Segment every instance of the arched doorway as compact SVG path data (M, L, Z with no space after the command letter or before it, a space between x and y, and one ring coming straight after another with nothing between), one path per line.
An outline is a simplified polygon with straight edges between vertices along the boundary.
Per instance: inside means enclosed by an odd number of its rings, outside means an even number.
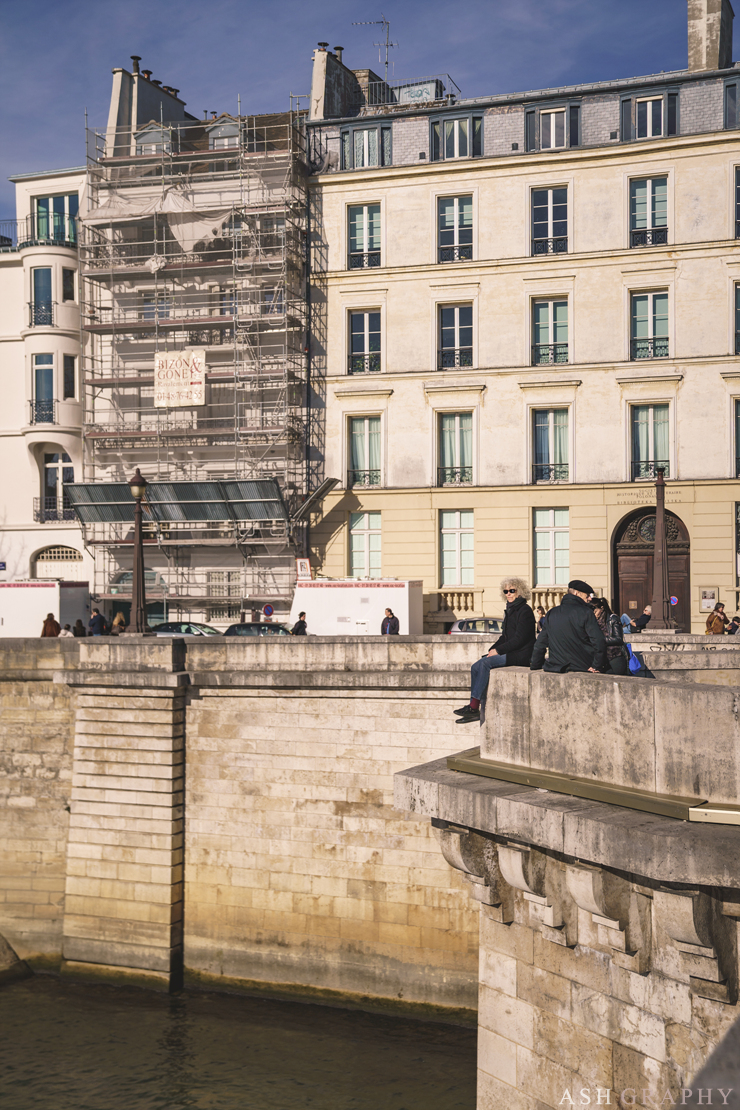
M32 576L36 579L59 579L67 581L80 581L82 577L83 557L81 553L75 549L64 545L53 545L39 551L32 561Z
M655 532L655 506L644 506L625 517L615 531L613 545L615 595L616 611L635 617L652 601L653 583L653 556ZM671 611L680 631L690 631L691 624L690 603L690 544L688 531L680 518L666 509L666 527L668 554L669 590L679 600Z

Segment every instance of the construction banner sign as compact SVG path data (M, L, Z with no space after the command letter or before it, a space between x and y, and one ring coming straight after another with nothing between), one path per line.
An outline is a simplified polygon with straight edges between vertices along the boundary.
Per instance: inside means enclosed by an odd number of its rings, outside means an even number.
M205 349L186 349L178 352L163 352L155 355L154 378L154 407L170 408L200 406L205 405Z

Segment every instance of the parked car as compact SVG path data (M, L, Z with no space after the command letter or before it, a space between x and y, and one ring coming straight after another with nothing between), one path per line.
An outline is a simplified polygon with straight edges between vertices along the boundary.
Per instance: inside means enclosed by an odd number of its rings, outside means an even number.
M500 634L502 630L502 620L495 618L477 618L475 619L465 619L456 621L449 630L449 634L467 633L490 634Z
M290 635L289 629L285 624L268 622L245 622L231 625L227 628L224 635L229 636L265 636L276 635L285 636Z
M200 636L217 635L221 634L218 629L212 627L206 624L184 621L186 622L170 622L162 623L152 627L152 631L159 636Z

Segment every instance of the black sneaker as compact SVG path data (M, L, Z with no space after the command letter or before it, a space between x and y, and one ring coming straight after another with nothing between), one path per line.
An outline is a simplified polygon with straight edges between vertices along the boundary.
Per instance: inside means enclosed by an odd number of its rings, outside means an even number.
M468 713L471 709L470 705L466 703L466 705L453 711L455 715L462 716Z
M469 723L475 721L480 722L480 710L474 710L468 706L466 709L465 713L459 716L456 722L457 725Z

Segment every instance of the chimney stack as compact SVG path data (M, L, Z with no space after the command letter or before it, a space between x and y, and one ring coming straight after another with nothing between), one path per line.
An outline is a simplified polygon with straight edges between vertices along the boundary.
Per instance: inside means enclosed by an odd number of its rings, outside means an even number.
M731 68L732 64L732 39L734 12L729 0L688 0L688 67L691 72Z
M334 51L338 61L342 64L342 56L344 47L340 46L335 46Z

